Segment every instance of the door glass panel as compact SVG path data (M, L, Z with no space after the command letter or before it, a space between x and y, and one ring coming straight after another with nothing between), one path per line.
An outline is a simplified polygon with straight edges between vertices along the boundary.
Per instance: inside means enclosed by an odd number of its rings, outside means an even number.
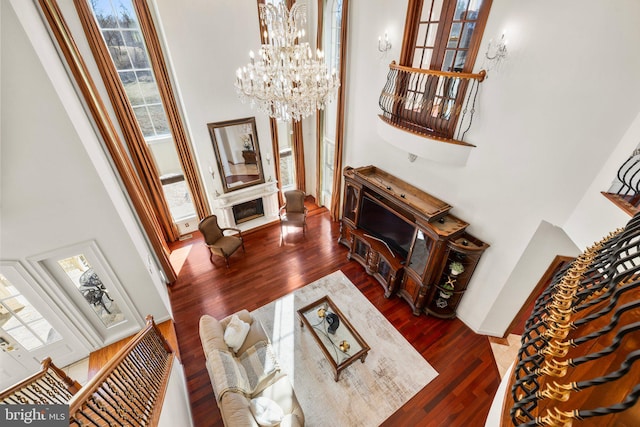
M23 347L29 351L50 343L60 340L62 338L59 334L51 325L8 280L4 275L0 274L0 327Z
M426 266L430 251L428 238L426 240L424 233L418 229L415 241L411 255L411 258L409 262L409 267L411 268L420 275L422 275L426 267Z
M57 261L57 262L71 280L92 310L107 328L114 326L126 320L116 301L109 295L109 291L87 260L84 255L81 254Z

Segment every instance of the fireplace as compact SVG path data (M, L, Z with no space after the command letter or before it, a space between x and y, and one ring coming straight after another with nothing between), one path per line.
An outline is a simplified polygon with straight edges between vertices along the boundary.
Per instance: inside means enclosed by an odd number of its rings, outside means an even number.
M232 206L233 216L236 224L239 224L260 217L264 216L263 202L262 198L257 198L259 199L252 200Z

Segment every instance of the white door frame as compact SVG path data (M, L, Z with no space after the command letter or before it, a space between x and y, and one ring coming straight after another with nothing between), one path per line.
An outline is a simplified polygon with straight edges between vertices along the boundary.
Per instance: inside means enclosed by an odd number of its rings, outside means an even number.
M95 241L87 241L57 249L29 258L29 261L47 287L43 290L60 309L64 308L70 319L91 345L93 349L97 349L137 333L144 325L144 320L128 295L104 256ZM124 321L108 327L101 322L78 290L76 285L57 262L80 254L84 255L124 315Z
M69 321L62 311L58 310L55 304L48 300L47 295L33 277L20 262L1 260L0 265L0 271L8 280L49 323L62 338L50 344L46 344L30 351L19 345L13 337L0 331L0 334L4 340L8 341L1 356L4 370L1 381L4 386L8 386L40 370L41 362L47 357L51 357L56 366L63 367L87 357L91 348L89 344ZM19 371L11 371L15 368Z

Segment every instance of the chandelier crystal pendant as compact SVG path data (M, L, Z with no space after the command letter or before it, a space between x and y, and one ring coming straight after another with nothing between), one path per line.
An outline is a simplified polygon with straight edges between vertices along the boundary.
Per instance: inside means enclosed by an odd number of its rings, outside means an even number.
M335 69L329 72L322 51L317 50L314 56L308 43L299 41L305 34L303 27L306 22L306 3L295 3L289 11L283 1L276 5L272 4L259 4L261 24L266 28L264 35L265 42L256 56L250 51L250 62L237 70L235 86L240 99L272 117L282 121L294 120L298 121L324 108L327 102L333 100L340 84Z

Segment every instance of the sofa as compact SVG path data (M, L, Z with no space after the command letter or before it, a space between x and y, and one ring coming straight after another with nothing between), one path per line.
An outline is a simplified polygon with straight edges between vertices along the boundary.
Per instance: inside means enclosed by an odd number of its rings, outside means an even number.
M304 426L304 414L287 376L279 367L268 337L259 321L253 318L246 309L219 320L206 314L200 318L199 331L206 360L207 369L224 424L228 427L245 427L270 426L293 427Z

